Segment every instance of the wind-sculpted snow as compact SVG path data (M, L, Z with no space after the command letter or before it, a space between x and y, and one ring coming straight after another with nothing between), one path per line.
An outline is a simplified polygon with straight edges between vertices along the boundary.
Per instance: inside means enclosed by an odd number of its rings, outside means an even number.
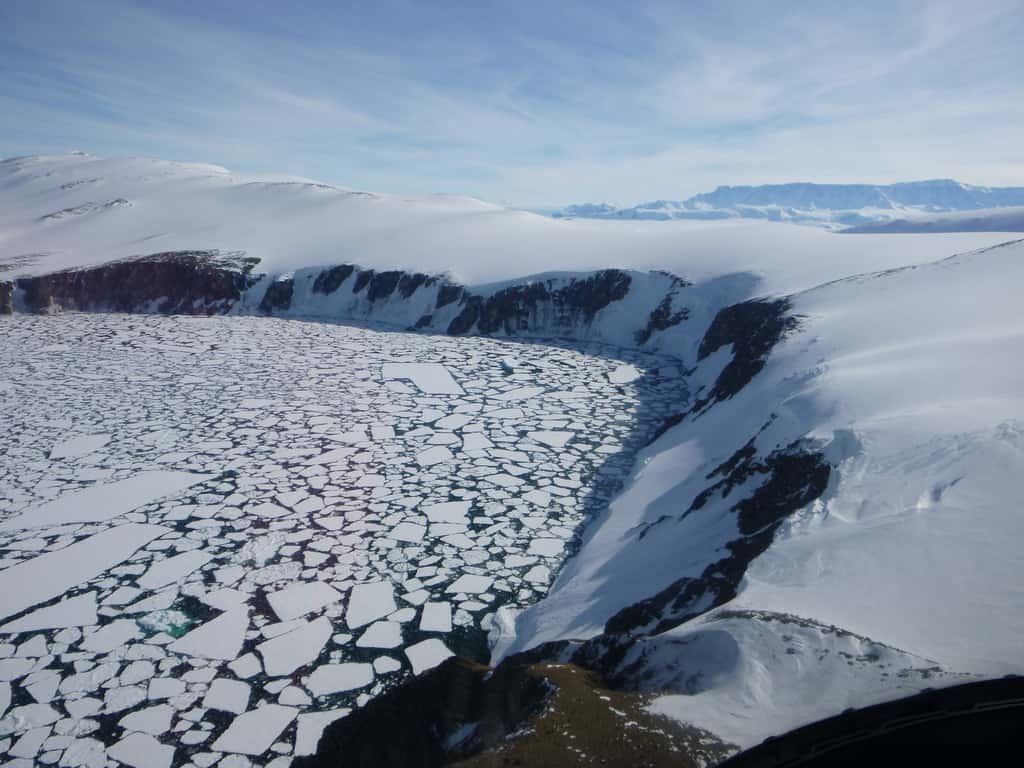
M177 317L71 313L6 317L0 344L0 426L5 437L0 472L0 689L0 761L72 763L175 766L247 759L277 767L314 750L325 725L455 653L487 661L486 634L498 610L515 612L540 598L578 541L585 521L600 513L628 473L633 454L687 393L675 359L596 345L557 343L527 345L487 339L370 331L336 325L251 317Z

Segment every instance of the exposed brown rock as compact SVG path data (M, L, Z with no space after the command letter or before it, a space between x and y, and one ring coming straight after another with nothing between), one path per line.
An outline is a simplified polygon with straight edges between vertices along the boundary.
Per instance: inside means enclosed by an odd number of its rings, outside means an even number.
M535 768L559 768L601 766L612 768L687 768L718 763L735 750L706 732L645 711L650 695L612 690L606 687L597 675L572 664L536 664L527 669L532 676L543 678L554 690L542 711L528 721L521 733L471 757L451 763L452 768L505 768L511 766Z
M216 314L225 312L235 304L253 281L249 274L256 261L239 255L205 251L159 253L133 259L117 261L95 267L64 271L36 277L21 278L16 281L23 294L26 308L33 312L59 311L63 309L87 311L150 312L169 314Z
M525 666L517 664L504 665L494 670L459 657L453 657L437 667L372 700L363 708L328 726L321 739L317 754L310 758L301 758L293 764L298 768L328 767L340 768L438 768L448 762L452 753L459 755L495 746L542 707L550 689L542 678L529 674ZM453 743L464 732L467 737L462 747Z
M651 695L610 690L597 675L572 664L534 663L528 655L512 657L493 670L457 657L368 703L366 707L327 727L314 757L297 759L295 768L442 768L497 768L507 766L538 768L603 765L628 767L679 768L719 762L732 750L707 733L645 711Z

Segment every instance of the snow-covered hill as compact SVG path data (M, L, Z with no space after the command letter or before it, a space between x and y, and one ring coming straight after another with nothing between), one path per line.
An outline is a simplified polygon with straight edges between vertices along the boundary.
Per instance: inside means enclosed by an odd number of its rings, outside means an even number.
M1024 558L1016 481L1024 468L1024 323L1018 287L1024 277L1024 242L1002 233L842 236L819 229L744 221L674 222L558 220L454 198L411 199L349 192L302 180L252 179L208 166L66 156L5 160L0 166L0 306L22 312L62 308L278 315L397 326L446 333L593 340L669 353L678 359L692 397L643 453L622 494L587 529L581 550L565 564L547 597L519 616L500 612L492 633L495 660L569 660L600 673L616 687L656 694L650 708L741 746L842 710L961 680L1024 672ZM939 205L945 184L901 191L900 206ZM840 195L837 205L864 200Z
M1024 205L1024 187L1003 188L974 186L947 179L885 185L796 183L755 186L723 186L709 193L702 193L681 201L659 200L624 208L603 204L571 205L553 214L559 218L623 219L628 220L701 220L746 219L782 221L826 227L869 225L893 221L921 214L980 210ZM963 228L939 231L975 231L965 222ZM906 229L893 229L883 231L917 231ZM958 219L949 219L952 226Z
M352 192L294 177L249 177L217 167L139 158L99 158L84 154L10 159L0 162L0 262L8 266L6 277L46 273L154 253L211 250L243 254L259 261L255 271L276 276L303 268L352 263L368 268L405 270L432 274L450 272L453 280L473 287L550 271L587 271L608 268L670 271L697 283L727 273L748 273L752 278L746 295L795 291L848 274L922 262L1008 239L990 234L927 238L874 237L869 244L804 227L785 227L755 221L669 222L566 221L497 207L472 199L441 196L418 198Z
M828 714L970 677L1022 672L1024 657L1017 639L1024 630L1024 558L1017 544L1024 535L1015 483L1024 466L1024 320L1015 283L1024 273L1024 240L912 268L853 276L791 296L785 313L796 321L767 356L765 367L732 397L696 408L648 449L627 489L562 573L549 596L518 620L518 637L500 651L507 654L557 640L587 641L559 650L643 690L676 692L658 698L652 707L745 746ZM708 392L742 353L743 338L755 328L738 326L732 345L710 350L690 378Z

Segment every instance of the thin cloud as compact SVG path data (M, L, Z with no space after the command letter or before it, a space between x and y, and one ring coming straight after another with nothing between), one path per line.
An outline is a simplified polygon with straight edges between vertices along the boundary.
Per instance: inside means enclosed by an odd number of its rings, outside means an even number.
M620 202L682 197L718 184L792 180L849 181L953 176L980 183L1024 183L1019 136L1024 100L1019 47L1024 17L1017 2L963 3L869 2L782 9L752 2L653 3L627 8L611 3L507 4L395 3L343 8L323 0L285 12L279 4L253 2L241 18L234 3L209 2L199 6L16 0L0 5L0 155L82 148L105 154L143 154L223 164L241 171L282 171L350 187L407 193L448 192L528 206L594 200Z

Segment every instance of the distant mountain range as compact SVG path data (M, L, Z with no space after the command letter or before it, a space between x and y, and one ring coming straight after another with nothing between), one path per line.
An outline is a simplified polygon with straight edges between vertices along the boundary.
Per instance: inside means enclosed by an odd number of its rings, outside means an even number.
M738 218L782 221L836 228L870 225L936 214L1024 206L1024 187L988 187L969 185L948 178L883 185L794 183L753 186L721 186L712 192L699 194L682 201L658 200L624 208L606 204L587 203L568 206L551 214L556 218L671 220L676 219L709 220Z

